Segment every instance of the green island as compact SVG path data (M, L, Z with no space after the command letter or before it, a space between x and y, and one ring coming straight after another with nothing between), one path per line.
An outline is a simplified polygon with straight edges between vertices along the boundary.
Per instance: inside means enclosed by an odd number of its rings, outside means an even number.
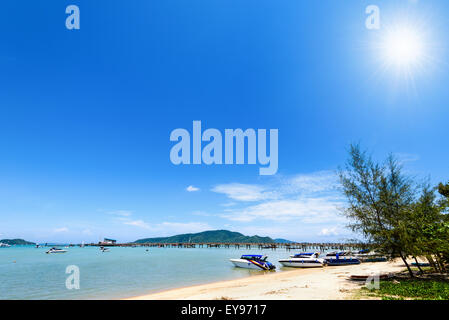
M289 240L281 239L273 239L269 237L253 236L246 236L238 232L234 232L226 230L214 230L210 231L206 231L197 233L192 233L182 234L166 237L146 238L137 240L133 243L187 243L191 242L196 243L266 243L283 243L290 242Z
M34 242L30 242L23 239L2 239L1 241L0 239L0 243L3 243L9 245L32 245L36 244Z

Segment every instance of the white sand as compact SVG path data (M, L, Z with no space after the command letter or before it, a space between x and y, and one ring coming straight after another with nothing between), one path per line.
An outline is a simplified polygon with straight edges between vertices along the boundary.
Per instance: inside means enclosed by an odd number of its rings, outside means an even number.
M327 299L336 300L353 298L355 290L363 286L364 282L357 282L348 280L349 275L366 275L374 273L391 273L400 271L405 268L401 261L396 260L392 262L363 263L359 265L338 266L310 269L290 269L286 271L265 273L260 275L239 279L181 288L130 298L134 300L174 300L191 299L196 300L231 299L239 300L288 299L298 300L307 299Z

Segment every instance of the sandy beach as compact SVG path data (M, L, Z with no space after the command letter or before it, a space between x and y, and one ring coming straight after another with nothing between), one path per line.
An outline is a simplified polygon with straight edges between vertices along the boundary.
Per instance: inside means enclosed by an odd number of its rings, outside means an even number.
M405 266L400 260L389 262L365 263L358 265L327 267L316 269L290 269L280 272L272 272L240 279L216 282L207 284L174 289L156 293L129 298L131 300L181 300L185 299L200 300L228 299L243 300L286 299L300 300L307 299L313 300L322 299L331 300L352 299L357 288L364 286L364 282L358 282L347 280L351 274L366 275L374 273L392 273L404 270Z

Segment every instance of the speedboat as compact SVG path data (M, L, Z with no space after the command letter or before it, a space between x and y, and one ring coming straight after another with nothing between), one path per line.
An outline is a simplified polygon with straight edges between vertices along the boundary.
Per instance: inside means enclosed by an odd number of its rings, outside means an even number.
M356 258L360 260L362 262L380 262L387 261L387 259L384 255L374 252L369 252L369 250L361 250L356 253L351 254Z
M10 247L10 245L5 243L1 243L0 241L0 247Z
M52 248L46 252L47 254L54 253L64 253L68 251L66 250L61 249L54 247Z
M323 267L324 263L324 259L319 258L320 253L318 252L315 252L311 253L303 253L292 255L291 254L289 259L282 259L278 261L285 267L308 268L319 267Z
M325 263L330 266L346 265L357 264L361 264L360 260L355 257L351 256L349 252L341 251L343 252L331 252L327 254L324 258Z
M100 250L103 252L109 252L109 248L103 247L104 246L100 247Z
M275 266L267 260L267 256L263 255L242 255L240 259L230 259L231 262L237 267L249 269L262 270L271 270L275 269Z

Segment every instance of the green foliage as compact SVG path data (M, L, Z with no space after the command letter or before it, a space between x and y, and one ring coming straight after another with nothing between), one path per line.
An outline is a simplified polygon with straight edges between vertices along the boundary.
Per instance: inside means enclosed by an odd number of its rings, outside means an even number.
M376 163L357 145L351 145L348 162L344 170L340 170L340 179L343 191L349 203L344 213L349 220L353 231L361 233L371 246L378 248L380 252L387 254L390 258L401 257L413 277L413 273L406 260L407 257L425 256L438 272L446 272L445 263L449 262L449 222L448 215L444 214L448 201L442 201L435 196L435 189L427 185L419 186L415 181L404 174L398 161L391 154L383 164ZM445 186L440 185L440 193L446 194Z
M22 239L2 239L1 241L0 239L0 243L4 243L10 245L32 245L36 244L34 242L30 242Z
M349 158L345 170L340 170L340 180L349 205L344 212L350 221L350 226L353 231L362 233L365 238L380 251L388 255L392 258L407 255L407 247L411 240L407 228L410 212L409 208L413 202L414 187L410 179L402 174L400 164L390 155L385 164L381 165L374 162L366 153L361 151L359 145L350 145Z
M206 231L198 233L181 234L169 237L149 238L136 240L135 243L186 243L190 242L195 243L205 243L209 242L214 243L274 243L275 241L269 237L251 236L245 236L241 233L224 230L216 230L212 231Z
M440 183L438 187L438 190L441 195L447 198L449 198L449 183L448 183L444 185L445 184Z
M362 291L368 291L382 297L382 299L389 300L394 300L406 298L437 300L449 300L449 282L445 281L433 280L406 279L398 281L382 280L380 282L380 290L363 288Z

